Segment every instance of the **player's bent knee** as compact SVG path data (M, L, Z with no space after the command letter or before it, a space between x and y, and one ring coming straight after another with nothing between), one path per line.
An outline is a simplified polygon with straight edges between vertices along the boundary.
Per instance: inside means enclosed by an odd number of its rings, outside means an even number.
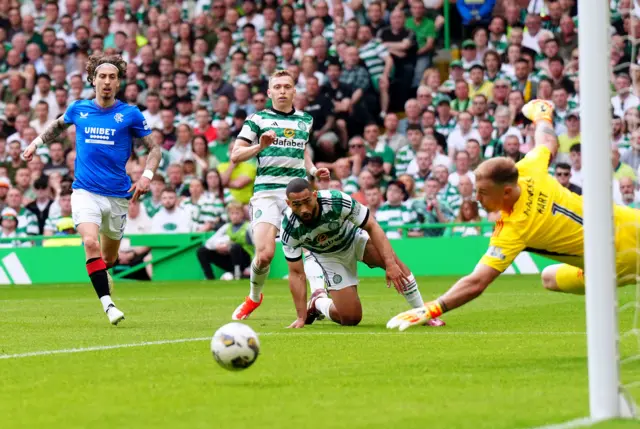
M100 252L100 244L98 238L96 237L88 236L90 237L85 237L83 238L83 242L85 249L89 252L95 253L96 252Z
M345 317L341 317L340 324L344 326L356 326L361 322L362 318L361 316L349 316Z
M542 283L544 288L548 290L555 291L561 291L558 287L556 279L556 275L558 267L554 265L547 267L543 269L541 276Z
M263 248L257 252L256 257L257 264L261 267L264 267L270 265L271 261L273 260L274 254L274 249L272 248Z

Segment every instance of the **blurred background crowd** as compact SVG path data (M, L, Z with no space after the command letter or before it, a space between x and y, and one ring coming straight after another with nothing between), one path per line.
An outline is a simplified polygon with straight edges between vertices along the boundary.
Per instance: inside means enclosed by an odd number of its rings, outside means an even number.
M503 155L519 161L534 145L532 124L519 112L524 103L536 97L555 102L555 125L561 149L549 172L573 192L581 193L580 100L577 1L571 0L453 0L445 6L442 0L298 0L130 0L126 2L103 0L0 0L0 209L2 213L2 237L74 234L70 200L75 154L75 131L73 127L27 164L19 153L75 100L93 98L84 67L89 56L97 52L120 53L129 64L117 98L139 106L163 151L163 161L148 193L140 203L131 203L127 233L217 231L230 232L247 219L237 214L249 201L256 172L255 160L234 164L228 156L246 117L270 106L267 94L268 76L277 69L288 69L296 79L295 107L314 116L314 126L310 148L317 166L331 169L331 181L315 183L319 189L339 189L369 207L391 239L402 237L401 225L420 224L407 232L410 237L487 234L481 226L463 224L493 218L474 201L474 168L485 159ZM611 53L611 102L612 127L611 144L616 203L635 206L639 200L637 177L640 164L640 69L636 63L636 34L640 34L640 7L632 0L611 0ZM145 147L136 147L127 168L133 182L141 176L145 162ZM132 250L124 243L122 260L141 256ZM457 223L452 227L426 228L427 224ZM236 214L232 223L227 212L230 203ZM1 244L13 246L30 244L17 242ZM209 247L225 248L218 242Z

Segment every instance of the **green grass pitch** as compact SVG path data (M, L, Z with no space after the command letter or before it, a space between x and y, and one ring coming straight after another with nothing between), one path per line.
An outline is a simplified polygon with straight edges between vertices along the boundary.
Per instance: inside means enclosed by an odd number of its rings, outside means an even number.
M364 279L360 288L365 316L360 326L345 328L323 320L296 332L284 328L296 318L286 281L268 281L263 305L248 322L260 335L261 354L253 367L241 373L226 372L213 361L207 340L218 327L230 321L231 312L246 294L248 282L117 283L114 299L128 317L119 327L110 327L90 285L0 287L0 428L278 428L346 428L414 428L525 429L588 416L587 372L584 298L543 291L537 277L504 276L474 303L447 315L445 328L420 327L402 333L385 330L385 322L406 307L405 301L380 280ZM191 341L13 358L5 356L33 352L131 344L182 339ZM422 278L418 281L425 299L433 299L449 287L453 278ZM640 361L622 367L624 381L640 381ZM629 338L620 345L623 356L640 352L636 339ZM640 423L618 421L593 426L599 429L640 427ZM621 303L635 300L635 287L618 290ZM620 314L621 331L632 328L633 312Z

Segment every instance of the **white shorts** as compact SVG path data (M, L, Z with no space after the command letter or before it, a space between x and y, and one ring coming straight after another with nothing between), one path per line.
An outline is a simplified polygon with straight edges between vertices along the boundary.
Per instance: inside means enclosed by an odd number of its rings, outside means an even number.
M286 201L282 197L268 196L253 196L250 201L251 219L251 225L253 229L258 223L268 223L273 225L280 231L283 215L287 207Z
M355 286L359 284L357 273L357 262L362 261L366 245L369 239L368 233L363 230L358 230L355 236L353 246L345 251L336 253L324 254L311 253L322 269L324 276L327 290L340 290L351 286Z
M76 227L82 223L93 223L99 226L101 233L113 240L121 240L124 233L127 218L129 201L125 198L109 197L98 195L82 189L74 189L71 197L72 213L72 217Z

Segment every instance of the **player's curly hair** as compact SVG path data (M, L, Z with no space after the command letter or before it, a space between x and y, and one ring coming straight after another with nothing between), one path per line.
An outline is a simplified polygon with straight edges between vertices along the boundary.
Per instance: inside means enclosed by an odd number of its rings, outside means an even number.
M127 66L126 60L125 62L121 55L115 55L95 54L89 57L86 67L87 75L87 80L90 85L94 87L94 81L96 68L102 64L108 63L112 64L116 66L118 70L118 78L124 80Z

